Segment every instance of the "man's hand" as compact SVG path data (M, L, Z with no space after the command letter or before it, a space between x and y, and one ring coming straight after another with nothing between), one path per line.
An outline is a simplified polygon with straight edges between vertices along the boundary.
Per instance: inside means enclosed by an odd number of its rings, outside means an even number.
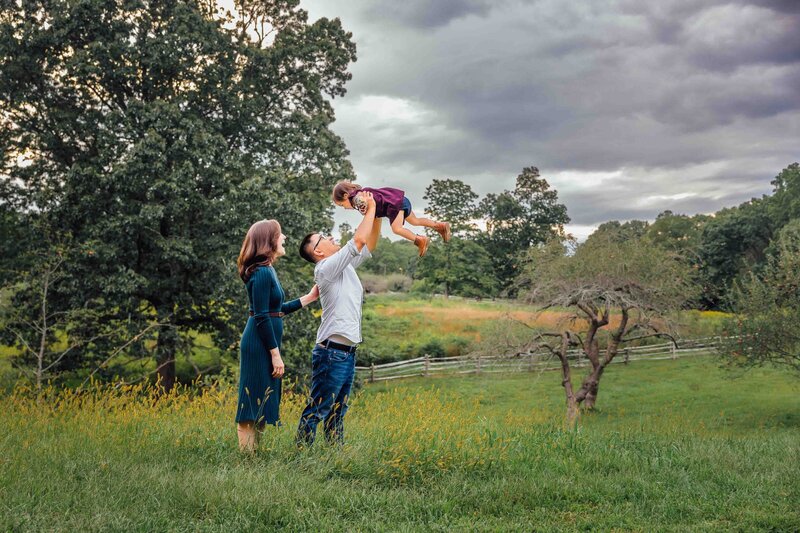
M362 220L357 227L353 237L353 240L359 252L360 252L365 244L366 244L372 230L373 223L375 219L376 203L371 192L364 192L363 197L366 202L366 212Z
M359 193L364 200L368 209L371 207L375 207L376 205L373 195L371 192L365 191L366 192Z

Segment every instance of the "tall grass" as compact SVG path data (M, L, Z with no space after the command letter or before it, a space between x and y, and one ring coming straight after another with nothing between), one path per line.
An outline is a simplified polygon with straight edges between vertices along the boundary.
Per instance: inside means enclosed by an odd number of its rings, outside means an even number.
M200 389L181 389L158 399L147 387L97 387L83 393L49 389L39 399L20 389L0 402L0 530L54 530L218 531L287 529L295 531L542 530L793 531L800 527L800 401L794 378L768 369L733 379L708 359L637 363L611 369L602 386L598 413L583 416L576 432L563 429L563 397L556 373L409 381L401 385L369 386L353 398L346 422L346 446L328 447L321 438L312 449L300 452L293 446L293 434L304 396L287 393L282 409L284 427L267 427L258 454L250 458L237 452L233 416L236 406L235 389L226 384Z

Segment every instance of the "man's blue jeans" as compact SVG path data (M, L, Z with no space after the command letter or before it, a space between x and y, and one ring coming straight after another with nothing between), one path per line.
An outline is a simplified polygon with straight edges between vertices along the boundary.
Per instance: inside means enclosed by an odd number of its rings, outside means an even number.
M355 354L316 345L312 351L312 385L309 399L300 419L297 436L298 445L311 445L315 437L317 426L323 419L326 441L334 443L343 443L344 437L343 419L348 409L348 402L355 371Z

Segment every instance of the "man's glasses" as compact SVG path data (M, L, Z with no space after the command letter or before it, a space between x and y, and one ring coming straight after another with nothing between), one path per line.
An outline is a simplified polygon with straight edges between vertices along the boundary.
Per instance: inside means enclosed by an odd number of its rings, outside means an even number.
M325 238L325 237L324 233L320 232L320 235L315 245L313 246L312 251L315 250L323 238Z

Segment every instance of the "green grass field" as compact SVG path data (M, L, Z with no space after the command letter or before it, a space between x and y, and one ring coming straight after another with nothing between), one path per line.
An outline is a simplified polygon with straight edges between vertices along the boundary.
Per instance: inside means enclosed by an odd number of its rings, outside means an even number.
M319 443L314 449L299 453L291 441L302 399L289 394L283 410L284 428L269 428L256 457L244 457L236 449L233 416L236 401L229 387L178 394L155 403L145 391L108 389L82 395L54 391L38 402L20 394L0 399L0 530L97 531L267 531L282 528L292 531L577 531L795 531L800 529L800 399L796 376L768 369L734 376L708 358L638 363L610 368L601 385L599 412L583 416L576 432L563 429L563 393L556 373L434 378L365 387L353 400L347 422L347 444L341 450Z

